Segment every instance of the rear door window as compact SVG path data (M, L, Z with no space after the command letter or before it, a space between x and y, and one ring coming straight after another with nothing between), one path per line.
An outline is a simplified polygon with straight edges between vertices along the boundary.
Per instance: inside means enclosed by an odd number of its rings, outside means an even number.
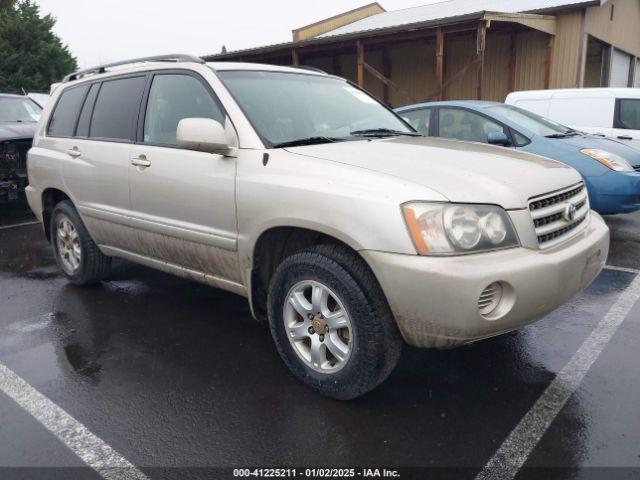
M439 108L439 136L445 138L458 139L458 140L488 143L488 134L494 132L506 133L501 125L479 114L467 110L455 108Z
M62 92L51 117L48 129L48 135L56 137L71 137L73 136L80 109L86 93L89 87L88 85L81 85L81 86L69 88Z
M177 145L176 136L178 124L184 118L210 118L224 125L224 114L210 93L198 79L190 75L182 74L158 74L154 76L150 90L147 104L143 138L146 143L174 146Z
M146 80L145 76L137 76L105 81L100 88L94 108L89 135L92 138L115 140L132 141L135 137L135 127Z

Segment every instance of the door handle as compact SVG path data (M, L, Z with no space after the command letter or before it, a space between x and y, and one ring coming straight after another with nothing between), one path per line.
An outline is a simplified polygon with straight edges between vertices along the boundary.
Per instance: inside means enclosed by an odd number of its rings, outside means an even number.
M73 147L72 149L67 150L68 155L72 157L73 158L77 158L81 156L81 153L77 147Z
M145 155L139 155L141 156L131 159L131 163L133 166L146 168L151 166L151 161L147 160Z

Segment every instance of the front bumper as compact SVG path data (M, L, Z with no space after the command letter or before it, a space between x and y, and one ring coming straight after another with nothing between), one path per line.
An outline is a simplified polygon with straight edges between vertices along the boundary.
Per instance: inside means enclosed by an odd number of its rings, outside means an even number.
M589 177L585 179L589 190L591 207L601 214L614 214L629 213L640 210L640 172L622 172L610 171L603 175L598 177Z
M371 251L361 252L379 280L404 339L411 345L421 347L450 348L510 331L540 319L589 285L604 267L609 249L609 229L599 215L592 212L588 226L574 237L549 250L535 250L520 248L488 253L451 257L423 257ZM509 287L504 296L504 308L498 309L499 315L487 320L479 311L478 301L483 290L493 282L502 282Z
M24 190L24 188L18 180L11 180L9 181L0 181L0 203L5 203L19 200L20 196Z

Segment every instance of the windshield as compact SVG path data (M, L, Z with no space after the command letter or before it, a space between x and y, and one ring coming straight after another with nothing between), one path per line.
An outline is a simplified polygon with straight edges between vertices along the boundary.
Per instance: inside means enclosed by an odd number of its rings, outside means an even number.
M518 126L526 129L540 136L565 136L575 132L570 128L526 110L517 107L506 105L498 105L487 109L504 117Z
M5 97L0 97L0 122L28 122L33 123L38 121L41 115L41 108L33 101L27 98Z
M248 71L219 71L218 74L258 133L269 147L285 146L289 144L309 144L360 139L366 136L417 135L402 120L372 97L341 79L315 75L280 72Z

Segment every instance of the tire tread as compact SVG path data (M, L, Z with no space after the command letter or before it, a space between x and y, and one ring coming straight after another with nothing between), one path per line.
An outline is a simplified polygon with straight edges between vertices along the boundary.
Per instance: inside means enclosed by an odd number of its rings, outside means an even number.
M403 345L403 341L379 283L365 261L356 253L341 245L323 244L296 253L287 258L278 268L272 280L269 291L269 321L279 353L293 373L317 392L333 398L346 400L360 396L377 387L391 374L400 357ZM361 355L355 375L351 375L348 383L330 382L309 373L308 369L298 361L287 340L279 341L275 326L279 299L274 299L274 292L282 292L282 285L290 271L298 265L311 266L322 272L330 272L350 289L361 301L351 303L348 307L352 321L357 321L361 340Z
M59 262L57 248L55 243L56 233L56 217L58 213L63 213L68 216L74 225L80 237L82 252L82 257L80 270L73 275L68 275L63 271L68 280L75 285L83 286L94 285L108 278L111 271L112 259L102 253L91 237L80 216L71 201L67 200L63 200L54 207L52 214L52 220L50 225L52 244L57 261Z

